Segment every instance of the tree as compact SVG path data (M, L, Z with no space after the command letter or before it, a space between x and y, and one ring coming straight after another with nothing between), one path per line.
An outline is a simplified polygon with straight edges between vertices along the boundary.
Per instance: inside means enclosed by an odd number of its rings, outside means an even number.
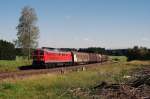
M29 6L26 6L22 9L21 16L19 19L19 23L16 29L18 30L17 35L17 40L15 42L17 47L19 47L23 49L23 52L26 57L27 55L29 60L31 52L30 49L32 48L36 48L38 45L39 29L36 25L37 17L36 13L35 12L34 8L30 8Z
M150 50L149 49L145 47L141 47L135 46L134 48L130 49L128 49L128 52L126 56L128 57L128 61L135 60L150 60Z
M0 40L0 60L15 60L16 56L15 53L15 47L13 43L3 40Z

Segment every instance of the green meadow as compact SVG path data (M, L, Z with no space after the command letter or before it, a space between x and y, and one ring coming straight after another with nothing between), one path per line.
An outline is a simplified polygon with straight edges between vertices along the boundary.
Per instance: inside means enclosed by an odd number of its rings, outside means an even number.
M24 66L28 66L32 64L32 60L28 60L25 58L21 57L17 57L16 60L0 60L0 72L5 72L14 71L18 71L18 67Z

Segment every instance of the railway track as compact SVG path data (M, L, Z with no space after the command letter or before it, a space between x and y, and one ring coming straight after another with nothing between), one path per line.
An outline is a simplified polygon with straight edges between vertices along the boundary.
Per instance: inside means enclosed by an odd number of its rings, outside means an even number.
M6 79L9 78L23 78L28 77L34 75L47 74L52 73L59 74L63 74L67 72L82 70L83 70L96 67L99 66L101 66L103 64L107 64L107 62L105 63L97 63L91 64L81 65L75 66L61 67L46 69L37 69L33 70L35 69L31 70L21 70L13 72L1 72L0 75L0 80Z

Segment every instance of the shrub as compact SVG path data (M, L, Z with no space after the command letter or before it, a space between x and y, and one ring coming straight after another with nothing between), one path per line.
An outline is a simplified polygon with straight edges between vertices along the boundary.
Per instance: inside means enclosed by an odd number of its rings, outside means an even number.
M2 40L0 40L0 60L15 60L16 57L15 52L15 47L13 43Z

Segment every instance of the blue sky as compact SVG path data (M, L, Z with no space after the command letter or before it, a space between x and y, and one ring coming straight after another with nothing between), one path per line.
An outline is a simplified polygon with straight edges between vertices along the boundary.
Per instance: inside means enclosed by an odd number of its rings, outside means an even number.
M83 47L89 47L93 46L109 48L129 48L135 45L144 46L150 48L150 0L0 0L0 39L5 39L11 41L16 39L16 32L17 34L16 28L20 14L22 8L27 5L31 7L35 8L38 18L37 26L39 26L40 30L39 47L43 46L54 47L72 47L76 48Z

